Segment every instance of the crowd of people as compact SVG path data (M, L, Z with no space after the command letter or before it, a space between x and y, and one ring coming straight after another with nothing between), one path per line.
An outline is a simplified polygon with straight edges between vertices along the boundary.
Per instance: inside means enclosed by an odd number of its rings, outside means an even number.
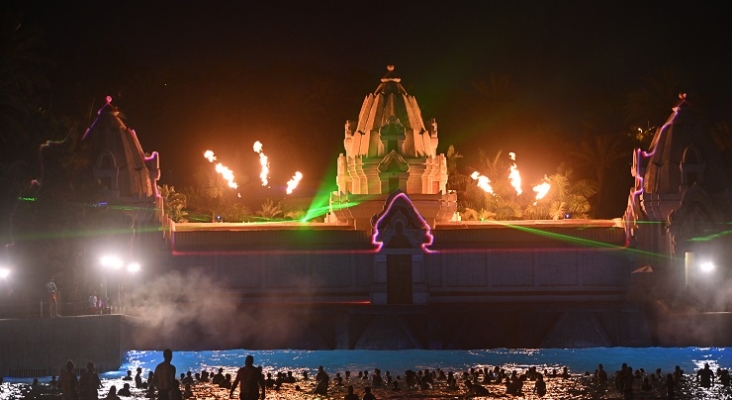
M236 393L241 400L265 399L267 391L293 390L314 395L333 398L345 392L344 400L375 400L374 388L379 393L405 391L404 395L434 389L470 396L522 395L531 394L540 398L547 395L547 382L554 380L572 380L616 390L625 399L634 399L635 395L645 393L639 397L675 399L683 383L697 385L701 388L709 388L715 384L730 389L731 381L728 370L719 368L714 372L707 363L693 375L688 375L678 366L666 374L659 368L650 373L641 368L635 369L625 364L610 375L600 363L594 373L571 374L567 368L538 371L536 367L510 371L499 367L487 368L473 368L457 373L440 369L408 370L401 376L379 370L337 373L332 377L321 365L312 380L306 370L295 376L292 371L264 374L262 366L255 366L253 355L246 356L244 366L238 369L234 378L220 367L217 372L204 370L199 373L191 371L177 375L176 367L172 364L173 354L169 348L163 352L163 361L143 379L143 368L137 368L135 376L129 370L119 391L115 385L109 387L105 400L119 400L133 395L132 382L139 398L142 393L148 398L162 400L179 400L197 398L196 393L215 388L221 397L235 398ZM88 362L85 369L77 371L73 362L69 360L57 378L53 376L50 385L60 390L62 400L98 400L102 383L93 362ZM394 393L389 397L404 397ZM425 394L420 392L419 397L426 398ZM39 385L36 379L32 386ZM356 393L357 388L361 390L361 394Z

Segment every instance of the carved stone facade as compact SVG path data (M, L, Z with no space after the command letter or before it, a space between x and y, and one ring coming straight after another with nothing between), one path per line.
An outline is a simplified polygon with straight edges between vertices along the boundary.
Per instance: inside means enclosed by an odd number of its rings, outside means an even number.
M145 155L134 130L127 127L120 117L120 111L111 104L112 98L107 96L107 102L98 112L98 117L87 130L82 139L90 146L92 158L94 156L93 175L105 189L108 204L115 205L129 206L128 213L134 222L150 220L158 200L157 182L160 177L159 159L157 151L148 156Z
M344 145L346 152L338 157L336 178L338 189L332 196L331 202L334 217L340 222L346 222L358 225L356 229L371 229L365 222L378 211L371 206L365 213L360 211L362 201L379 196L381 204L391 192L400 190L410 196L422 194L423 202L436 203L438 211L433 213L431 205L419 210L432 226L435 221L449 220L455 212L456 198L446 191L447 177L446 158L444 154L437 154L438 137L436 120L432 119L426 127L415 97L408 95L391 65L375 92L366 96L357 121L346 121ZM338 211L346 204L350 204L345 212Z
M631 191L625 216L626 222L626 233L630 244L645 251L641 254L657 255L640 260L639 264L683 270L685 252L703 252L721 264L728 260L729 237L717 234L728 230L726 223L732 216L732 204L730 197L732 190L732 165L715 145L710 130L697 114L684 94L681 99L664 125L658 128L648 151L635 149L632 173L635 179L635 186Z

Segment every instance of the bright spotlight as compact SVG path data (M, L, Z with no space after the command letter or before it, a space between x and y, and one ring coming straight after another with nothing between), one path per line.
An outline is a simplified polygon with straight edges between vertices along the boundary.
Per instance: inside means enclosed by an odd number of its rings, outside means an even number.
M0 279L6 279L10 274L10 270L6 268L0 268Z
M140 271L141 267L141 265L140 264L136 262L133 262L127 265L127 271L130 273L135 273Z
M711 262L707 261L700 264L700 270L706 273L712 272L715 269L715 265Z
M123 263L121 259L115 256L103 256L100 261L102 266L105 267L115 269L120 269L123 265Z

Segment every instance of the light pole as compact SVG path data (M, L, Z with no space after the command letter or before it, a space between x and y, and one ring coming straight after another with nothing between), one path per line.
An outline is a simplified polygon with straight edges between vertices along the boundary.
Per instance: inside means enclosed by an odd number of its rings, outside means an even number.
M10 294L9 285L7 281L8 281L8 277L10 276L10 269L5 267L0 267L0 280L3 287L4 288L0 288L1 289L5 290L6 288L4 287L7 287L7 293ZM0 292L0 296L4 293Z
M120 269L123 265L122 261L119 257L111 255L105 255L100 260L101 265L107 270L112 270L112 271ZM105 303L108 298L108 287L107 276L108 272L104 271L102 275L103 295Z
M109 299L107 275L111 271L116 271L122 269L125 263L122 259L116 256L109 255L101 258L100 263L105 270L109 270L103 272L102 279L104 303L103 306L106 307ZM127 263L126 269L129 274L135 274L141 270L141 266L139 262L132 261ZM117 298L117 307L122 308L122 290L121 285L118 285Z

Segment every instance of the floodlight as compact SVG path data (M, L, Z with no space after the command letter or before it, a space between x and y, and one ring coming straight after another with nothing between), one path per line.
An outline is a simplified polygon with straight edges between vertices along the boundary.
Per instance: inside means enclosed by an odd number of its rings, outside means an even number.
M130 273L136 273L140 271L141 267L142 266L138 263L136 262L132 262L127 265L127 271Z
M710 262L711 261L701 262L700 267L701 271L707 273L712 272L715 268L715 267L714 263Z
M6 279L10 274L10 269L6 268L0 268L0 279Z
M111 256L107 255L109 256L103 256L100 260L102 266L105 267L115 269L120 269L123 265L123 263L121 259L115 256Z

